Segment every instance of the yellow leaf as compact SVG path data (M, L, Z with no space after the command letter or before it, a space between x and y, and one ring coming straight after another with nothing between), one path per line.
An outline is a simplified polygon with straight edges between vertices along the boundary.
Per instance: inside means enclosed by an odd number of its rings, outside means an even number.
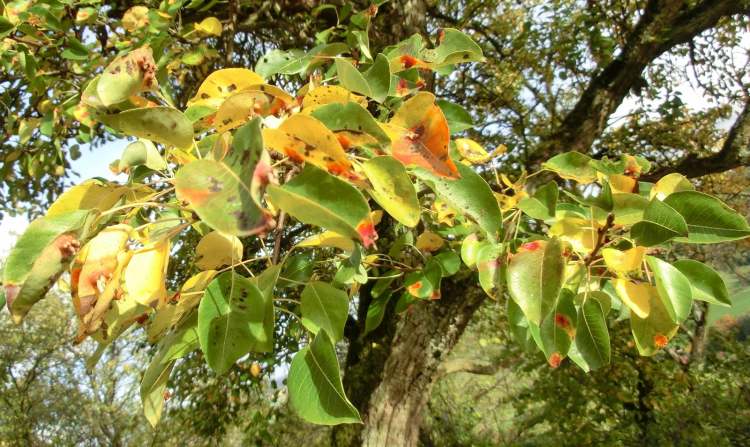
M370 213L370 219L373 225L378 225L382 219L383 215L383 210L375 210Z
M79 319L79 328L76 340L80 341L99 330L115 299L119 296L121 274L130 257L130 252L125 251L127 242L132 232L132 228L127 225L121 224L105 228L81 250L71 266L71 293L75 309Z
M433 232L429 231L426 231L418 236L415 244L416 248L421 251L432 252L436 251L441 248L444 244L444 240L440 236Z
M432 207L436 213L437 218L437 222L448 226L452 226L455 224L454 220L457 214L457 211L449 206L446 202L440 199L436 199L433 203Z
M636 283L632 281L624 279L615 279L613 282L617 295L628 307L634 313L641 318L647 318L650 312L650 299L652 296L659 300L657 289L648 283Z
M643 261L646 251L645 247L633 247L633 248L623 251L611 248L606 248L602 250L602 255L607 266L611 270L616 273L625 273L639 269Z
M212 270L233 264L242 260L243 246L240 240L235 236L231 235L227 235L217 231L212 231L204 236L199 242L196 248L196 256L195 263L196 267L202 270Z
M222 35L222 25L218 18L214 17L207 17L199 23L195 24L195 30L205 35L218 36Z
M322 233L308 237L297 245L297 247L313 247L317 246L338 248L349 253L354 250L354 243L350 238L342 236L340 234L330 231L324 231Z
M267 128L263 129L263 140L266 147L286 155L294 162L308 162L327 170L335 175L350 171L351 164L334 133L318 120L308 115L297 114L287 118L277 129Z
M213 72L203 81L194 97L188 101L188 106L197 105L202 105L215 108L219 107L224 99L236 93L244 90L252 86L263 84L263 77L250 70L242 68L228 68Z
M524 198L528 197L528 194L524 190L515 191L514 196L502 194L495 192L494 194L502 211L507 211L517 207L519 201Z
M635 189L638 181L634 178L626 175L617 174L606 176L600 173L598 173L599 178L603 180L606 179L610 186L613 193L632 193Z
M147 329L147 335L150 342L155 342L159 339L172 327L178 325L183 318L189 314L191 310L198 306L203 296L205 289L210 282L217 274L217 270L207 270L194 275L185 282L178 293L170 300L175 302L171 302L158 308Z
M91 179L69 189L65 192L51 205L46 214L48 216L52 216L80 209L97 209L101 211L109 209L123 197L129 191L129 187L106 183L96 179Z
M491 156L480 144L473 140L465 138L460 138L455 140L456 147L461 156L473 164L480 164L488 162L491 158Z
M673 173L665 176L658 180L652 187L650 191L650 197L652 200L655 196L659 200L664 200L669 195L675 192L690 190L694 190L694 186L684 175L677 173Z
M279 88L265 84L253 86L230 96L223 102L217 111L214 121L217 131L222 132L230 130L240 126L255 116L266 116L278 114L291 104L295 99Z
M125 30L129 32L132 32L148 25L149 21L148 17L149 9L145 6L133 6L124 13L122 20L122 25Z
M549 233L558 237L562 240L567 242L571 245L572 249L578 253L587 254L591 252L596 244L598 237L598 225L590 220L572 217L565 217L556 221L550 228Z
M169 240L164 239L155 243L150 243L134 252L123 273L123 293L141 305L148 306L153 305L165 299L167 295L165 284L165 278L169 256Z
M360 95L355 94L344 88L339 86L321 86L309 90L305 95L302 102L302 108L305 113L309 113L316 107L327 104L335 103L339 103L343 104L351 101L367 107L367 99Z

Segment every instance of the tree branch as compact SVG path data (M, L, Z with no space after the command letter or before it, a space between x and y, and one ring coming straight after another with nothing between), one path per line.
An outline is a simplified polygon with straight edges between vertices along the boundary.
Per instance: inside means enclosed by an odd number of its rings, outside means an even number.
M719 152L707 157L699 157L694 154L690 154L675 165L661 168L642 177L646 181L654 181L667 174L677 172L691 178L698 177L709 174L721 172L750 164L750 100L748 100L743 109L733 124Z
M642 71L658 57L675 46L689 41L702 32L716 25L721 18L741 13L750 14L750 3L746 0L704 0L689 8L688 0L650 0L645 8L641 17L619 55L604 67L592 80L572 110L566 115L561 124L542 144L530 159L532 165L563 151L574 151L588 152L595 139L599 137L606 127L609 116L617 109L629 92L643 84Z

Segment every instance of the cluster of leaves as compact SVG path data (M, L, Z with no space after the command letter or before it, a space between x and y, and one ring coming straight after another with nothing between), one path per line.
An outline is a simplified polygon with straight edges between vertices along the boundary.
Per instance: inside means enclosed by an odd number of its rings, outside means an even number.
M200 348L210 368L222 375L247 353L273 351L276 309L295 316L283 325L305 345L292 359L287 382L291 407L306 421L328 425L360 421L359 413L344 395L334 343L343 339L349 308L361 284L374 280L367 330L377 328L391 299L399 312L418 300L440 300L441 281L464 266L478 271L478 282L491 298L500 299L507 286L509 320L521 343L539 347L554 368L566 357L588 371L610 362L610 341L605 318L613 311L630 321L639 352L651 356L670 341L696 299L725 304L729 301L722 279L708 267L691 259L669 264L654 255L670 242L713 243L748 237L750 225L716 198L693 190L690 181L673 174L653 184L637 180L650 164L640 157L594 160L580 153L566 153L547 160L542 171L512 180L495 172L495 182L484 180L493 172L492 155L474 141L450 137L471 125L465 110L424 91L426 75L450 73L456 64L482 60L482 51L468 36L455 29L443 29L432 43L417 35L375 54L366 40L370 9L351 17L364 32L346 35L360 38L323 44L307 52L273 50L253 70L225 68L207 76L183 112L177 109L157 75L163 49L145 46L120 55L86 86L76 107L117 133L137 138L112 167L130 175L126 185L93 179L69 189L24 234L7 260L3 281L10 316L18 323L64 271L70 271L70 288L79 322L78 341L90 336L100 344L99 354L127 329L141 324L158 351L142 377L141 394L147 418L155 425L160 418L171 370L180 358ZM170 252L194 232L202 236L195 248L194 275L176 290L167 289ZM282 252L282 230L288 225L323 229ZM279 73L309 81L293 95L266 81ZM275 246L247 253L243 246L274 231ZM387 250L378 247L378 227L386 227L395 235ZM535 187L531 178L548 171L564 180Z

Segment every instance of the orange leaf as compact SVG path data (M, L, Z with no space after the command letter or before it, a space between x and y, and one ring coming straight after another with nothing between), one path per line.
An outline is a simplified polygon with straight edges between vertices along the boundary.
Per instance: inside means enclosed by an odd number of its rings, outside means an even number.
M405 102L396 113L386 128L386 133L392 133L392 155L406 165L423 167L440 176L458 179L459 175L454 163L450 158L448 149L450 136L447 121L441 110L435 103L435 96L425 92L421 92Z

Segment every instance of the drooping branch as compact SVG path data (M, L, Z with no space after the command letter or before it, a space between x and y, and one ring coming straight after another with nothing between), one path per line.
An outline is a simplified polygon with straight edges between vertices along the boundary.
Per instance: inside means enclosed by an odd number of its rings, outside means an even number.
M699 177L704 175L726 171L744 165L750 164L750 99L733 124L719 152L707 157L699 157L692 153L673 166L666 166L643 177L647 181L653 181L669 173L678 172L690 178Z
M658 57L677 45L688 42L704 31L716 25L721 18L743 13L750 14L750 3L746 0L704 0L691 7L687 0L650 0L620 54L603 68L592 80L572 110L566 115L558 129L551 134L531 157L531 165L558 153L572 150L586 152L605 129L610 115L615 112L630 90L642 84L642 71Z

